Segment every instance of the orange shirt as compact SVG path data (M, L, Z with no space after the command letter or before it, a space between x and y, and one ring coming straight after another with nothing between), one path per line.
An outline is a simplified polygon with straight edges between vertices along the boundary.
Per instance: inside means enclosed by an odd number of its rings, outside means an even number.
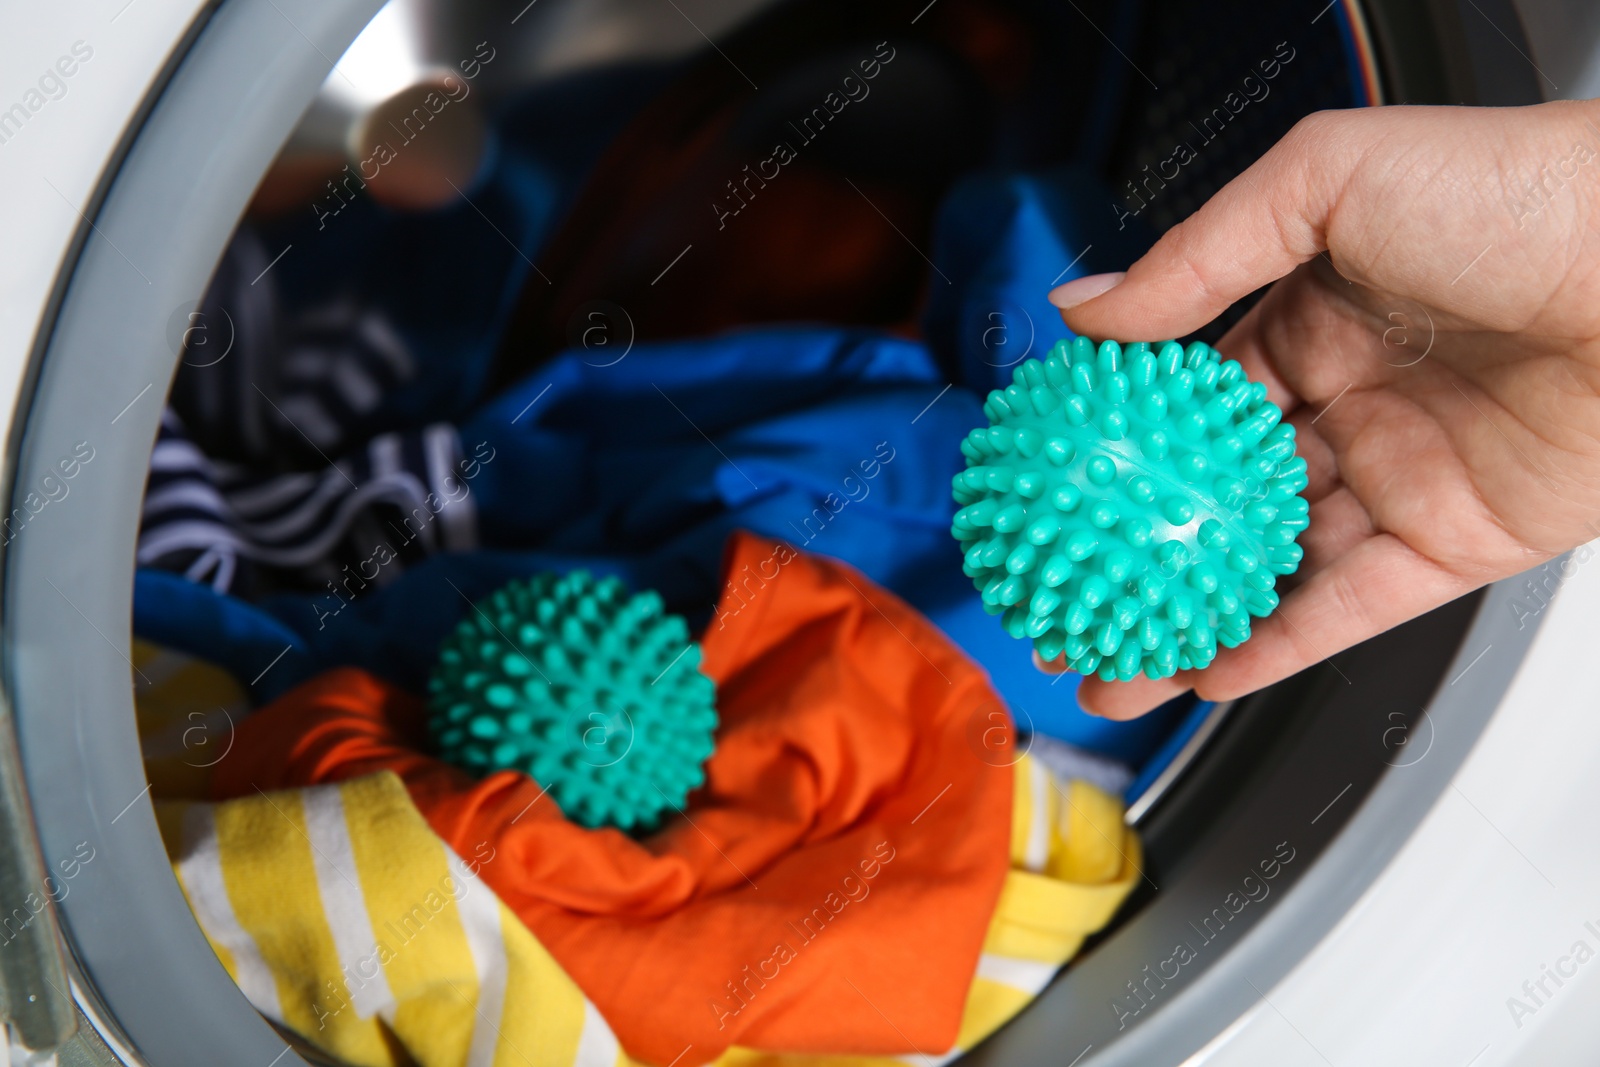
M718 746L686 811L644 839L570 823L528 776L507 770L479 780L428 756L423 702L357 669L332 670L247 718L211 784L215 799L353 778L387 768L398 774L431 827L461 856L493 855L478 874L517 913L601 1012L630 1056L660 1065L706 1063L729 1046L808 1053L939 1054L951 1047L1008 864L1013 774L984 732L997 699L982 672L917 612L840 562L798 553L786 544L737 533L724 552L724 592L703 640L703 670L717 682Z

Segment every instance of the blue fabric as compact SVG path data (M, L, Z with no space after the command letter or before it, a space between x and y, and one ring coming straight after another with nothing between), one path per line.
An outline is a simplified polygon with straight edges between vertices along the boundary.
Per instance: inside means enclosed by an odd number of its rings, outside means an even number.
M566 354L500 397L462 428L463 442L487 458L471 483L486 545L537 549L438 555L381 589L351 585L339 595L270 598L262 606L301 633L323 663L355 662L420 690L439 641L471 600L518 574L583 565L659 591L671 608L703 626L717 598L722 546L734 529L746 529L844 559L884 585L910 595L929 615L948 604L981 612L948 533L947 485L961 462L957 445L981 411L972 394L954 388L929 407L943 387L927 351L914 343L863 332L783 328L735 333L713 339L639 346L615 367L592 368L576 353Z
M935 223L932 258L948 274L951 285L932 285L923 327L929 343L960 382L980 393L1011 385L1013 369L1026 358L1043 358L1058 339L1073 336L1046 297L1052 287L1078 277L1126 268L1153 240L1139 219L1113 210L1120 201L1096 178L1082 169L1067 168L1042 174L979 175L962 180L944 200Z
M267 702L317 673L308 645L296 631L256 605L166 571L142 567L135 573L133 631L141 638L206 660L223 668L250 687L251 698L257 703Z
M136 595L136 631L227 665L247 681L287 645L291 650L254 688L271 695L319 669L354 663L420 693L440 641L473 601L517 575L582 566L660 591L671 609L704 626L717 599L722 547L731 531L742 528L845 561L916 606L986 668L1021 725L1136 765L1158 746L1180 706L1125 724L1090 717L1075 706L1076 675L1048 676L1033 669L1028 650L983 612L949 532L949 480L963 465L958 442L983 420L980 397L1002 372L962 343L962 331L997 298L1013 300L1041 325L1033 353L1045 351L1061 332L1041 296L1091 230L1073 226L1073 180L1018 178L972 181L955 192L941 219L939 262L963 265L928 313L929 346L871 331L799 326L743 330L712 338L638 345L613 366L591 366L579 351L560 355L513 388L482 405L460 425L464 451L484 458L469 480L484 550L435 556L402 572L373 547L372 564L322 596L279 595L255 605L142 573Z

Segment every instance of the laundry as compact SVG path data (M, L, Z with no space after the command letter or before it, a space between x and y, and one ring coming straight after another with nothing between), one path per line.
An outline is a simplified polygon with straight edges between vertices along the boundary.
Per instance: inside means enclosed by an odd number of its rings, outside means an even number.
M802 148L822 134L830 121L851 103L864 101L871 93L870 83L895 56L895 51L888 41L878 43L874 57L859 59L860 77L854 70L843 76L838 89L830 91L816 107L799 119L798 126L792 120L789 124ZM783 167L798 157L798 150L787 140L780 140L772 150L772 155L756 164L754 172L748 163L742 169L742 177L725 182L730 196L710 205L717 218L719 231L726 228L728 218L739 215L748 205L746 198L754 200L757 189L765 189L767 182L778 179ZM757 188L750 188L753 180Z
M576 343L571 322L583 306L601 296L626 309L643 342L716 335L726 330L784 323L820 323L903 332L911 325L930 271L920 248L938 200L957 171L976 165L985 149L983 89L960 58L961 47L905 38L905 16L833 0L815 7L769 10L765 31L775 45L742 54L736 69L711 51L686 64L614 138L538 259L545 276L526 279L498 347L491 389L518 382L552 352Z
M299 568L307 575L331 571L322 581L335 602L327 610L337 611L351 590L350 564L325 566L368 507L387 504L393 516L366 540L389 546L389 555L417 540L429 550L473 548L477 544L474 505L470 498L470 482L495 452L483 441L467 455L454 428L440 423L413 433L376 435L360 450L319 471L260 474L239 465L211 459L194 446L174 410L165 411L152 458L137 552L139 563L182 572L191 581L205 581L220 593L232 591L240 564L261 563L280 568ZM354 581L362 588L377 575L363 568L381 554L375 549L356 560Z
M191 438L209 457L274 470L315 465L382 428L373 419L384 399L417 377L420 368L411 346L384 310L341 289L316 301L288 302L277 291L278 271L268 272L274 256L255 227L241 227L227 249L204 299L193 310L181 309L169 323L167 340L182 357L169 403Z
M185 433L199 449L153 467L141 535L136 632L236 669L261 702L334 665L357 665L416 691L423 665L466 603L519 573L580 565L662 591L670 609L702 624L721 593L713 581L723 540L738 527L842 559L911 602L982 664L1021 723L1135 766L1153 751L1181 707L1123 724L1083 715L1072 700L1077 675L1043 676L992 623L952 562L946 492L962 461L950 444L983 396L1060 322L1042 296L1049 283L1129 259L1145 237L1103 219L1106 190L1084 169L967 178L947 192L933 225L933 259L951 284L931 284L918 342L875 327L726 324L801 317L823 306L834 321L882 321L846 312L882 282L881 273L841 275L814 246L785 266L782 312L747 314L744 281L719 274L702 301L663 297L656 266L634 284L569 291L574 279L636 263L613 255L622 194L641 212L672 191L639 179L679 149L644 112L611 142L591 131L578 147L531 128L531 111L510 116L503 157L474 201L557 279L554 290L477 217L387 216L359 202L317 238L318 257L286 258L262 276L276 249L316 230L266 219L240 229L201 308L206 343L186 350L162 440ZM873 128L919 110L914 89L944 84L949 71L922 47L882 51L877 66L842 52L863 78L875 72L872 100L839 116ZM550 357L551 344L574 343L564 307L599 291L620 298L634 321L668 334L706 331L705 337L633 342L617 363L579 347ZM842 210L874 211L846 181L818 172L839 187L811 207L834 233ZM841 304L795 296L795 272L808 264L855 295ZM791 111L713 93L760 129L785 127ZM697 248L677 270L723 269L743 260L727 242ZM393 540L418 508L430 496L444 506L423 536ZM691 108L708 89L691 77L652 108ZM197 621L222 615L251 642L221 649L216 630ZM776 202L739 226L784 226L792 205ZM926 276L927 264L886 227L882 239ZM869 486L857 465L896 457ZM811 72L778 67L769 74L810 87ZM169 582L155 570L181 574L223 596ZM493 454L475 480L451 471ZM578 176L595 156L601 159L580 196ZM445 491L457 481L471 489L458 504ZM905 332L915 303L898 298ZM526 314L551 312L532 335ZM233 349L221 359L222 326Z
M497 858L476 872L582 990L627 1053L648 1063L706 1063L733 1047L772 1052L906 1056L965 1047L1024 1003L1117 907L1138 875L1139 845L1117 816L1118 804L1089 785L1057 783L1037 762L975 759L968 720L995 699L982 672L912 608L842 564L803 554L787 564L743 611L703 638L703 670L718 683L721 728L704 789L692 796L686 817L637 842L615 831L588 832L565 819L530 778L507 771L476 781L424 754L425 712L420 700L360 670L325 673L244 721L210 783L220 811L263 795L397 774L424 819L458 857L488 841ZM1032 974L1031 990L1011 990L1011 1010L973 1022L974 975ZM724 573L770 558L776 543L741 533L728 543ZM842 905L845 873L855 880L858 902ZM771 980L758 969L775 955L786 960Z
M164 437L176 428L215 469L153 469L151 491L182 480L181 500L144 516L142 563L254 599L265 589L321 587L344 565L372 554L363 516L337 525L319 510L289 555L216 500L210 489L297 473L330 483L318 500L326 505L332 482L366 484L359 465L371 459L374 477L411 475L414 499L425 497L456 459L471 459L478 441L450 444L436 431L420 454L414 447L430 427L457 425L480 402L492 347L503 328L509 300L533 265L522 249L536 249L625 114L652 92L660 73L627 70L550 86L560 105L537 93L509 104L495 114L494 164L466 201L434 212L397 214L362 197L339 208L339 224L323 226L302 196L275 206L264 196L235 233L202 300L176 309L167 323L167 342L180 358ZM484 70L495 50L481 48L458 65L468 80ZM176 503L194 505L195 512L180 515Z
M730 332L713 338L638 345L615 366L594 367L581 349L563 354L462 421L456 438L491 449L467 496L481 550L411 558L383 565L384 586L342 590L338 564L302 593L285 592L250 603L141 570L135 604L136 632L237 670L265 700L322 670L353 664L420 693L433 653L468 603L519 575L581 566L661 593L669 609L703 626L719 596L718 561L725 539L741 528L844 560L913 604L987 669L1005 702L1036 728L1131 763L1150 751L1170 725L1166 715L1118 724L1083 714L1070 701L1076 677L1042 676L982 610L949 540L948 484L963 462L952 443L981 416L975 395L947 381L926 346L869 330L775 327ZM371 537L353 540L343 559L354 572L376 547ZM322 473L333 500L354 490L339 474ZM229 647L223 650L213 618L220 613L233 620ZM335 619L325 615L340 606L325 584L331 578L345 603ZM238 644L245 633L262 635L258 643Z
M485 847L462 858L443 845L419 814L396 775L376 774L331 785L272 792L219 803L161 801L155 810L179 882L216 955L257 1009L343 1061L361 1067L440 1067L506 1061L540 1067L622 1063L617 1038L605 1019L535 937L486 885L482 875L502 859ZM1026 756L1016 766L1011 866L965 999L956 1048L969 1049L1025 1007L1089 931L1103 925L1126 890L1119 877L1091 883L1073 847L1123 835L1119 804L1085 784L1054 782ZM715 1061L722 1067L856 1067L871 1063L923 1062L920 1057L893 1058L788 1056L734 1046ZM351 858L332 868L316 850L331 842L349 842ZM1021 857L1042 845L1049 853L1039 873L1026 866ZM341 933L359 917L373 935L357 943ZM1137 840L1128 832L1123 845L1137 862ZM1071 865L1078 870L1072 882L1055 874Z

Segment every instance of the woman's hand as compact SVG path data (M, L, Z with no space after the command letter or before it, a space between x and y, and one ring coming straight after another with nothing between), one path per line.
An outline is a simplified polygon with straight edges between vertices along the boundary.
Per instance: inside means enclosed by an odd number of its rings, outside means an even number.
M1291 591L1243 646L1221 651L1211 667L1165 680L1085 681L1079 698L1087 709L1111 718L1134 718L1190 687L1207 699L1226 699L1257 689L1463 594L1600 536L1600 104L1583 102L1500 109L1401 107L1315 114L1157 244L1125 274L1081 278L1051 292L1069 327L1090 338L1161 339L1189 333L1268 282L1278 282L1217 347L1268 389L1295 427L1309 476L1310 526L1299 538L1306 554Z

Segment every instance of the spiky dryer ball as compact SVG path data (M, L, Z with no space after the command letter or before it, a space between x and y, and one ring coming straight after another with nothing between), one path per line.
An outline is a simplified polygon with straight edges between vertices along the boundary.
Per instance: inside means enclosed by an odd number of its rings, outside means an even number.
M964 570L1011 635L1031 639L1039 655L1051 661L1064 652L1070 668L1105 679L1160 678L1211 664L1219 645L1233 648L1251 636L1251 616L1265 617L1276 607L1275 578L1294 572L1303 554L1295 539L1307 525L1306 463L1295 455L1294 431L1260 386L1208 345L1094 343L1081 338L1058 343L1044 361L1028 360L1014 371L1014 385L990 393L984 406L991 427L972 430L960 446L969 466L952 481L957 510L951 530L965 551Z
M714 748L714 683L699 670L700 651L682 618L664 613L661 598L652 590L630 597L617 578L596 579L581 569L563 576L547 573L512 582L475 605L444 643L430 682L430 730L440 758L477 775L503 769L523 770L543 787L568 817L588 827L652 828L666 809L682 809L687 793L704 782L703 764Z

